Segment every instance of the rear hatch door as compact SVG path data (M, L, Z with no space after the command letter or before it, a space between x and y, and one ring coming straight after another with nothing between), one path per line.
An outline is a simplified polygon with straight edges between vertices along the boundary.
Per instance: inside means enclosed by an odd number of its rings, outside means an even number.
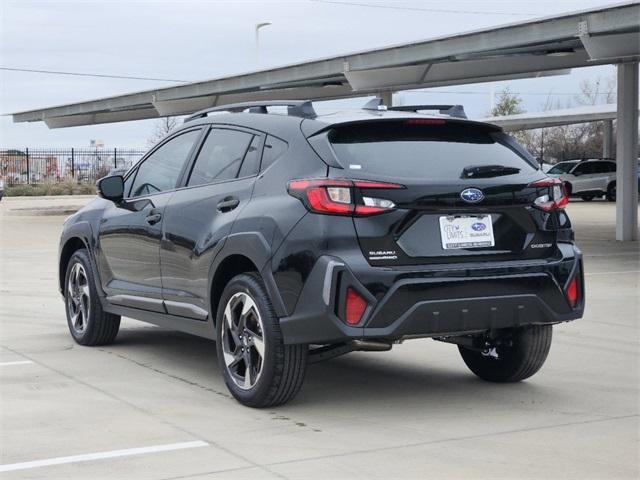
M357 201L366 203L366 197L392 200L398 208L388 213L367 217L355 217L354 222L360 245L365 256L372 265L403 265L494 260L534 259L548 257L555 251L556 229L549 214L534 207L533 202L541 194L540 188L532 187L531 183L544 177L533 159L512 139L496 127L467 121L434 119L405 119L401 120L364 122L336 127L326 136L342 168L330 168L330 177L357 179L402 184L405 188L356 189Z

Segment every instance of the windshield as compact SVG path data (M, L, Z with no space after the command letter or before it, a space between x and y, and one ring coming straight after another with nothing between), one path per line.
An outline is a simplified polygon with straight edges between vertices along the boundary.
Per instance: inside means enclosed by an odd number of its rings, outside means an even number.
M566 173L572 169L576 164L578 162L563 162L565 163L560 163L556 165L547 172L550 174L559 174Z
M511 175L521 172L534 172L536 168L524 151L503 132L471 124L451 122L416 124L410 120L401 122L379 122L358 124L335 129L330 133L329 138L338 158L346 170L356 174L361 172L398 178L425 178L438 180Z

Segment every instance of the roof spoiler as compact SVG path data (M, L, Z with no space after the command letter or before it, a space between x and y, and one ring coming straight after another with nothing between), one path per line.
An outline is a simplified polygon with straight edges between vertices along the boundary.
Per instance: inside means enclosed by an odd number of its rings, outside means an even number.
M388 107L387 110L400 111L405 111L416 112L426 110L438 111L438 113L457 118L467 119L467 116L462 105L406 105L401 106L396 106Z
M315 118L317 115L310 100L287 100L283 101L271 101L245 102L218 106L198 111L184 119L185 123L201 118L207 117L209 113L220 112L241 112L247 110L251 113L265 114L268 113L268 107L279 106L287 106L287 115L305 118Z

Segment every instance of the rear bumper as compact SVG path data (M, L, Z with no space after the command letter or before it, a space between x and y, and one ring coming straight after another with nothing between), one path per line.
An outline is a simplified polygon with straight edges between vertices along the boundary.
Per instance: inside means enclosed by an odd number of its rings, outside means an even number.
M355 272L339 258L324 256L317 261L306 282L293 314L280 320L281 328L286 343L326 344L361 338L377 338L393 340L411 336L422 337L467 334L495 329L537 324L553 324L581 318L584 308L584 286L581 254L573 244L563 244L561 259L523 263L513 262L498 266L489 264L434 267L427 270L401 270L369 267L366 274ZM345 292L348 287L354 288L370 303L359 326L350 326L343 322ZM579 278L580 301L576 308L571 308L565 296L566 286L575 275Z

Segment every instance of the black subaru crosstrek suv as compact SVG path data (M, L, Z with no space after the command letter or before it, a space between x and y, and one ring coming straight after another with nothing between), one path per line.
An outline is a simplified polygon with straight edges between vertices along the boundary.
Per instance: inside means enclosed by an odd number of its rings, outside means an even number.
M66 220L60 244L59 287L64 296L69 330L79 345L99 345L115 341L122 316L216 340L218 361L227 386L237 401L256 408L286 403L300 391L307 364L355 351L383 351L406 339L429 338L457 345L464 362L477 377L494 382L518 382L536 373L544 363L551 345L552 325L581 317L585 306L582 260L564 207L568 200L560 180L548 178L524 149L496 126L467 120L459 106L384 107L376 100L357 110L318 115L310 102L263 102L228 105L196 113L158 144L123 176L109 176L98 181L98 198Z

